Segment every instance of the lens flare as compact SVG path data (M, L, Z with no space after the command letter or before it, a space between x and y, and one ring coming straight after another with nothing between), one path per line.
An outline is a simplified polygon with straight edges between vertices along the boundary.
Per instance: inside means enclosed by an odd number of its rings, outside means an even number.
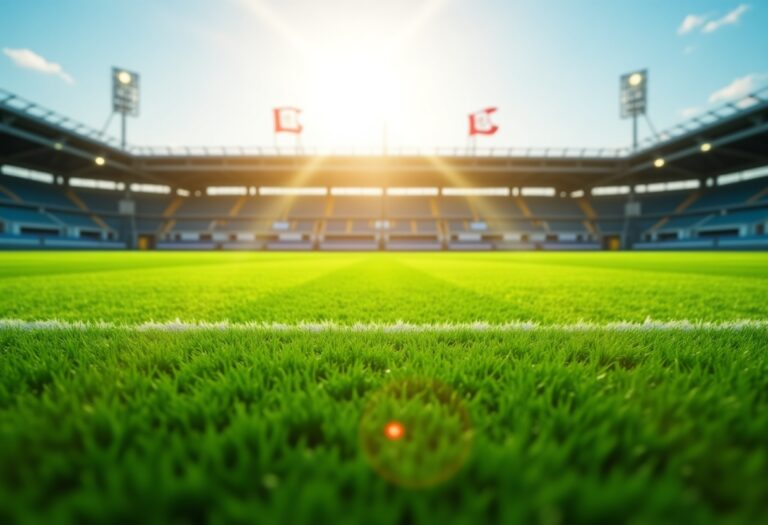
M360 444L365 457L372 469L389 482L404 487L418 489L436 485L453 477L464 464L471 450L473 435L468 413L459 394L440 382L427 379L395 380L370 397L360 422Z
M404 436L405 431L403 425L396 421L392 421L386 425L384 432L388 440L394 441L402 439Z

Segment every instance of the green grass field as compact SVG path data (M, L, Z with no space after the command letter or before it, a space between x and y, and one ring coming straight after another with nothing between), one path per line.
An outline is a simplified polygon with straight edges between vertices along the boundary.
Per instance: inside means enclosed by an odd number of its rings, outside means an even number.
M5 253L0 256L0 523L538 523L547 524L766 523L768 514L768 253L421 254ZM395 421L405 430L401 438L387 439L386 430Z

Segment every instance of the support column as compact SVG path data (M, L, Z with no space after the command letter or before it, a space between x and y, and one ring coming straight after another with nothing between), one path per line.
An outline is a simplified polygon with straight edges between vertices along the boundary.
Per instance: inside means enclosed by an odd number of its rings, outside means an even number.
M124 150L126 147L127 136L126 125L126 114L125 112L121 112L121 148Z

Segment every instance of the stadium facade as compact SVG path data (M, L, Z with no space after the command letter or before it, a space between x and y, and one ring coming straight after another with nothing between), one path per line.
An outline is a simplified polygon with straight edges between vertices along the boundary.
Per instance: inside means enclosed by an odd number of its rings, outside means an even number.
M665 249L768 249L768 177L750 177L768 169L768 89L715 109L641 144L638 149L598 150L575 149L391 151L386 153L321 152L247 148L157 148L121 147L117 141L8 92L0 92L0 248L302 250L534 250Z

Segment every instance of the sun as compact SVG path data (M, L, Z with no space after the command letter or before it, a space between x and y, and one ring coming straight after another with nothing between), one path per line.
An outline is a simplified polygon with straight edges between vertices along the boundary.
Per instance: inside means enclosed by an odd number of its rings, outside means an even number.
M357 49L345 48L336 48L317 53L313 58L310 69L309 97L311 106L317 114L318 126L323 132L332 134L337 139L352 139L345 143L358 142L360 132L378 137L383 127L396 118L396 111L399 103L402 83L392 62L381 50L361 48Z

